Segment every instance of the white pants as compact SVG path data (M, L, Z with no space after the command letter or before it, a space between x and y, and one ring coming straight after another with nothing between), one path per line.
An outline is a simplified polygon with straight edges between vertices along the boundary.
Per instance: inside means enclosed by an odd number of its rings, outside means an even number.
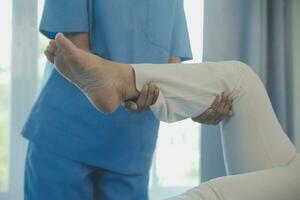
M300 200L300 156L297 156L291 163L281 167L275 168L249 173L238 175L223 177L214 179L188 191L185 193L177 197L171 198L168 200ZM244 162L248 162L246 157Z
M133 65L136 75L137 90L141 90L142 86L152 80L161 89L157 102L150 108L160 121L171 122L178 121L186 118L195 117L207 110L214 100L215 96L224 91L230 92L234 99L234 116L222 122L222 138L227 174L231 175L251 172L259 170L266 170L237 176L220 178L202 185L175 199L198 200L206 199L259 200L288 200L300 199L300 191L294 189L300 187L300 181L297 180L296 175L300 180L300 159L296 159L296 150L282 129L276 117L267 94L263 85L257 76L246 64L236 61L196 64L171 64L165 65L161 64L155 65L148 64L138 65ZM290 194L283 198L283 194Z

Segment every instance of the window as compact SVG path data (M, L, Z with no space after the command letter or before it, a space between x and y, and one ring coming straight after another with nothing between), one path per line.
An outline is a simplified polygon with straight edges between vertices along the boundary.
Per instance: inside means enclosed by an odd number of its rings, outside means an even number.
M38 80L39 84L40 84L43 78L45 66L47 60L43 53L45 49L48 45L49 41L46 37L41 34L39 34L38 37ZM39 25L42 15L44 3L44 0L39 0L38 9L38 23Z
M21 129L31 107L35 97L37 85L37 4L37 0L30 0L26 1L20 0L0 0L0 30L1 34L0 41L0 121L0 199L23 199L23 179L24 163L27 143L20 134Z
M1 35L0 40L0 73L0 192L4 192L8 190L8 186L9 154L9 135L10 113L10 69L11 35L11 1L7 0L0 0L0 31Z
M190 120L185 120L180 122L171 124L161 123L158 140L156 151L153 161L151 172L150 185L150 199L156 200L174 196L184 192L190 188L199 184L200 182L200 168L199 164L200 156L200 126ZM189 62L198 63L202 61L202 46L203 30L202 32L203 17L202 13L203 4L203 0L189 0L185 2L185 7L192 46L194 58L195 59Z

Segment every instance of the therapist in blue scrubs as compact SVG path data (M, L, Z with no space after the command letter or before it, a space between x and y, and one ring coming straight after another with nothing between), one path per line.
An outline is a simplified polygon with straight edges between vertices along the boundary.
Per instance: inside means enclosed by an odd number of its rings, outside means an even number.
M53 66L49 61L46 65L45 79L39 95L24 127L22 133L29 141L25 172L25 200L144 200L148 199L147 191L149 175L148 174L157 137L159 123L151 112L130 113L124 107L120 107L114 114L110 115L101 114L93 107L82 93L54 70ZM57 32L62 32L66 35L79 47L87 51L91 51L107 59L127 63L164 63L188 60L192 57L183 4L183 0L45 0L43 15L40 27L40 32L52 40ZM143 90L141 97L125 105L138 107L137 111L145 111L148 105L152 105L149 101L150 85ZM221 119L212 120L209 113L198 120L207 120L210 116L210 121L216 121Z
M157 137L159 123L151 112L143 112L136 114L128 112L124 107L120 107L117 112L111 115L102 114L95 110L83 94L54 70L53 65L47 62L45 76L41 91L23 129L22 133L29 141L26 163L25 176L25 200L32 200L140 200L148 199L147 189L148 187L149 171ZM183 4L183 0L45 0L44 10L40 26L41 33L52 40L57 32L62 32L70 36L77 45L81 45L82 39L78 39L78 34L88 38L89 44L86 49L107 59L127 63L167 63L173 59L188 60L192 57Z

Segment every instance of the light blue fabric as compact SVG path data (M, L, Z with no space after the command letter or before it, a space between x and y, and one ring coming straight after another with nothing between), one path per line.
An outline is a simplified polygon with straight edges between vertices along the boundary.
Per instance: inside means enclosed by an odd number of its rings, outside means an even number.
M276 113L283 127L292 139L293 132L292 127L292 85L291 40L291 1L281 0L253 0L249 1L237 0L205 0L204 17L204 61L239 60L248 63L260 76L266 86ZM201 167L202 173L202 181L206 181L213 178L226 175L221 145L220 129L217 127L203 126L202 133L202 142L201 146L202 154ZM210 141L214 141L213 146Z
M133 175L129 176L125 174L121 174L98 168L82 163L67 159L55 153L49 152L42 147L33 143L29 143L25 168L25 188L24 192L25 200L144 200L148 199L147 189L148 187L148 173L137 175Z
M40 27L41 32L45 34L51 33L50 37L53 38L56 32L89 32L89 2L86 0L61 1L59 0L45 0L43 14L41 22Z
M57 153L67 158L110 170L115 172L127 174L143 174L149 170L156 142L159 123L151 112L139 114L131 114L121 107L113 115L107 115L97 112L82 93L55 71L51 64L47 63L47 72L43 87L22 132L25 137L49 151ZM127 0L46 0L40 27L40 31L49 38L53 38L57 32L89 32L91 37L90 42L93 52L105 58L126 63L166 63L173 54L185 60L192 58L182 0L143 0L139 1Z

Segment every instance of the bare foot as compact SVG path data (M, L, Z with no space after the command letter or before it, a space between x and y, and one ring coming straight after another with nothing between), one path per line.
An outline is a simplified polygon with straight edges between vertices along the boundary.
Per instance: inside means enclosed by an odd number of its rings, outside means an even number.
M71 41L66 38L63 34L59 33L55 39L56 51L55 49L54 63L57 69L63 76L74 84L80 89L81 89L95 107L100 111L106 113L111 113L115 111L123 101L137 97L138 93L135 88L134 79L134 75L132 67L129 65L121 64L112 62L77 48Z

